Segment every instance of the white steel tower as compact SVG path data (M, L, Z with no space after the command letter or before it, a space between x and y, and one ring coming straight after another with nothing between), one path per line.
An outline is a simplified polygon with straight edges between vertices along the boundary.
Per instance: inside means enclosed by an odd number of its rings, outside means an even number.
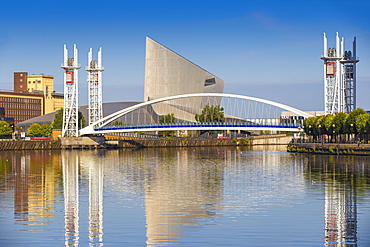
M349 113L355 109L356 109L356 63L360 61L356 57L356 37L354 37L353 46L353 52L344 50L344 38L340 39L338 33L336 33L336 37L335 48L328 48L326 35L324 32L324 53L321 58L324 62L324 92L325 114L334 114L341 112Z
M88 111L89 125L101 119L103 115L102 106L102 72L104 69L102 66L102 49L101 47L98 53L98 60L92 60L92 47L88 54L88 65L86 69L88 73L88 77L87 82L88 80L89 104Z
M78 54L77 49L75 44L74 47L74 54L73 58L68 58L68 51L65 44L64 47L64 62L61 67L65 70L64 75L64 107L63 116L62 137L78 137L78 70L80 67L78 63Z

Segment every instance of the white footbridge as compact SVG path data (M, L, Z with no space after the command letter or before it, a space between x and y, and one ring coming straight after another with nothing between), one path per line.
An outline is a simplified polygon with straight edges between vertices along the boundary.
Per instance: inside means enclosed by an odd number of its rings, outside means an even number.
M147 101L121 110L107 116L80 130L80 135L139 132L186 130L243 130L248 131L263 130L286 131L298 131L302 124L303 119L311 116L310 114L290 106L264 99L248 96L220 93L193 93L173 96ZM203 109L207 104L211 106L218 105L223 108L224 116L223 122L197 122L195 118L195 114L201 114ZM170 123L161 123L160 118L168 114L173 114L176 119Z

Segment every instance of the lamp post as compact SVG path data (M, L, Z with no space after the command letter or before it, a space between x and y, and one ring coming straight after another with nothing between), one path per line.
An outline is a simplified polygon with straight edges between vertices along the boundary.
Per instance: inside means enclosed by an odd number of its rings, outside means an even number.
M350 125L350 137L353 141L354 138L352 138L352 134L353 130L352 132L353 124L352 122Z
M333 132L332 130L333 134L334 142L336 142L335 133L335 123L334 125L333 123L332 128Z
M321 133L321 125L318 125L319 136L319 140L322 144L323 140Z
M309 135L311 139L311 137L312 126L311 125L307 126L309 127Z

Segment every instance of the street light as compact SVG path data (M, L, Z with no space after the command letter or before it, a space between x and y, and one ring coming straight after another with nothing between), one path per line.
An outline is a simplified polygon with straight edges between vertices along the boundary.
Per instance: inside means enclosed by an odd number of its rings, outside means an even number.
M333 131L334 142L336 142L335 133L335 124L332 125Z
M350 125L351 126L350 129L350 135L351 137L349 138L352 138L352 134L353 130L352 132L353 124L352 122ZM353 139L354 139L354 138L353 137Z

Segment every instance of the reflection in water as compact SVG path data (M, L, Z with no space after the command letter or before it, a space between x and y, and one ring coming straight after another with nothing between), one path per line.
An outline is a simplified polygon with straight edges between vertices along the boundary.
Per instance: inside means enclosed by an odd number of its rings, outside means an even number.
M54 208L54 200L56 184L54 177L57 172L52 165L52 163L57 157L52 155L46 151L38 151L31 154L23 155L22 152L12 155L8 158L12 161L12 167L14 178L14 216L17 221L27 225L40 225L49 224L53 220ZM4 152L6 158L9 153Z
M76 246L80 245L101 246L122 241L121 235L107 237L112 232L106 231L113 220L108 216L119 212L108 212L103 221L103 188L109 201L110 197L118 197L113 201L122 207L123 201L129 204L133 197L143 200L143 206L145 210L145 225L137 226L133 231L142 231L146 226L146 233L141 237L146 238L146 246L165 246L189 243L194 238L203 238L199 234L211 224L225 230L225 235L230 233L228 217L237 219L247 217L253 225L244 227L264 229L259 234L263 235L270 227L252 219L262 219L272 225L278 223L266 220L266 215L271 216L271 207L285 210L288 204L293 204L306 200L311 191L315 190L314 200L326 199L321 209L326 213L319 218L325 238L321 238L315 242L327 246L355 246L361 242L357 221L361 221L358 204L368 199L369 157L313 155L280 153L281 149L272 146L267 148L255 147L250 149L242 147L186 148L171 148L135 150L131 149L102 151L95 150L50 152L22 152L16 155L11 152L3 152L0 158L0 192L2 198L10 198L12 206L8 206L6 199L0 201L0 206L14 209L14 218L17 223L28 227L43 226L54 221L56 203L64 204L64 242L66 246ZM65 199L58 201L58 193L63 193ZM51 228L44 227L42 231L47 235ZM126 229L115 229L115 233ZM302 220L310 216L303 215ZM119 227L124 227L120 221Z
M90 156L88 160L89 166L89 236L90 246L103 246L103 182L104 170L103 165L100 158L96 159L94 156Z
M214 161L219 157L209 157L202 159L197 159L197 154L189 151L189 149L171 149L160 155L161 160L147 167L147 174L149 174L146 180L145 196L147 239L147 246L161 246L177 244L181 243L181 238L188 234L193 232L202 225L199 222L207 220L215 215L219 204L222 199L223 179L223 172L224 168L222 164Z
M82 154L78 151L69 151L65 150L61 152L63 167L64 194L65 212L65 246L78 246L79 244L79 196L79 170L81 166L87 167L89 186L89 230L89 246L103 246L103 183L104 169L100 157L97 157L98 151L90 153L90 155L85 155L80 158L79 155Z
M317 178L325 183L325 246L357 246L357 198L358 196L356 191L361 187L366 185L366 181L362 180L366 177L365 173L369 173L369 169L364 168L368 161L363 157L346 156L342 157L338 156L309 156L309 163L314 175L318 169L322 169L321 178Z
M79 180L79 161L78 157L75 153L71 152L62 152L63 178L64 191L65 223L65 246L78 246L79 242Z

